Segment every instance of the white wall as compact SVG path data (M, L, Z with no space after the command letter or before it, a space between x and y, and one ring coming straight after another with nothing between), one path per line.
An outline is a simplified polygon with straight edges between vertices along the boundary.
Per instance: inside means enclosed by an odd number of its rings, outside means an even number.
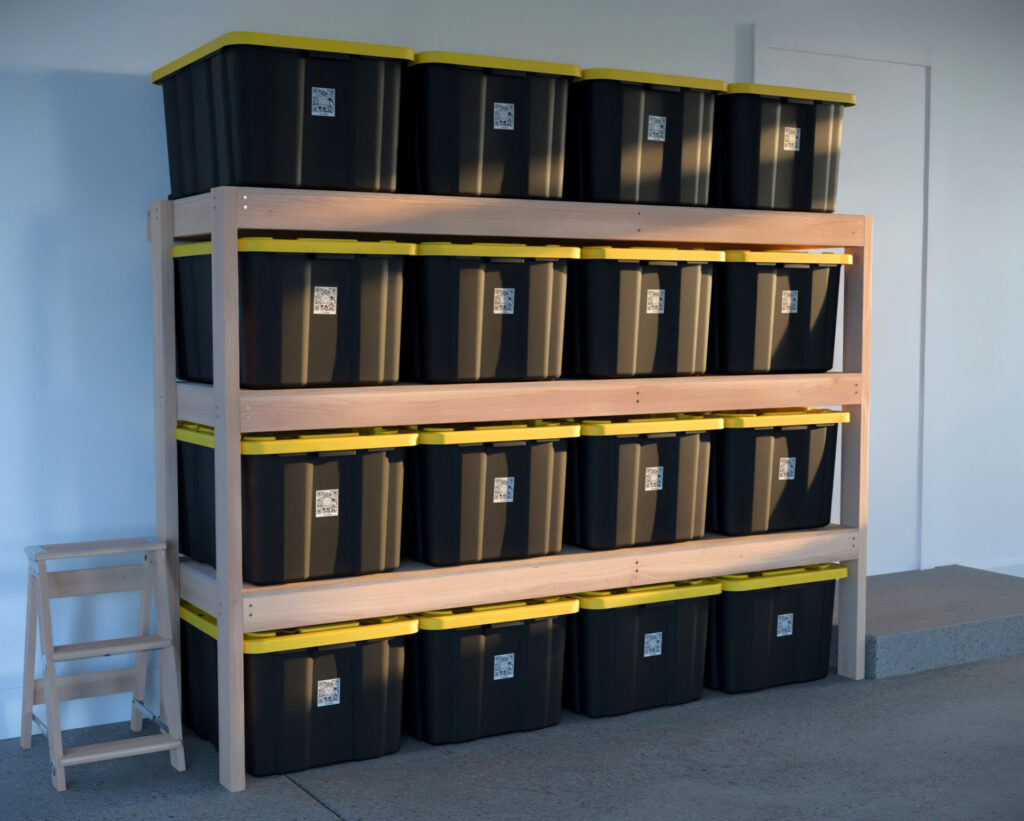
M872 450L872 493L922 500L922 565L957 562L989 566L1024 561L1024 548L1009 525L1024 486L1024 448L1013 427L981 414L1013 411L1022 401L1024 331L1017 318L1024 296L1013 240L1024 216L1020 195L1024 166L1017 149L1024 124L1019 85L1024 73L1024 5L1016 0L929 0L838 2L830 0L720 0L712 5L694 0L517 0L435 0L429 3L393 0L223 0L216 2L0 0L0 373L4 382L0 427L6 434L0 491L0 618L13 638L0 648L0 738L17 734L26 544L153 532L154 524L149 271L144 213L148 202L168 193L160 92L148 83L149 71L227 30L254 30L618 67L737 80L752 79L754 30L781 33L780 44L820 52L919 64L931 67L926 306L874 304L875 358L884 357L887 332L907 321L924 322L923 486L897 484L886 451ZM873 395L874 416L900 412L917 399L918 373L907 373L908 391ZM112 598L95 624L75 624L78 628L133 623L126 598ZM69 724L120 719L110 702L69 715ZM908 569L918 562L903 558L881 568ZM886 180L878 179L878 197L886 197Z

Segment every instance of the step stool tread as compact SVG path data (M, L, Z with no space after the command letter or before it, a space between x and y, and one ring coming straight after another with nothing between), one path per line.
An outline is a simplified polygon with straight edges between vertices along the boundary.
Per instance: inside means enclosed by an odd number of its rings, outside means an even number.
M69 766L99 761L173 750L181 747L182 743L180 739L162 733L153 735L135 737L81 746L65 748L62 759L64 766Z
M113 655L132 653L169 647L171 643L169 638L158 635L145 635L55 646L53 650L52 659L56 662Z
M26 548L26 552L30 557L39 560L67 559L106 555L113 555L165 549L165 543L145 536L144 537L31 546Z

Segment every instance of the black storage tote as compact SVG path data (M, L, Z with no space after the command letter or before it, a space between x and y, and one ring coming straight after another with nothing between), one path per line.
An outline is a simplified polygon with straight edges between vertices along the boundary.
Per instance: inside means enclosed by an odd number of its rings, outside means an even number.
M409 558L437 566L463 564L502 559L514 559L553 554L561 551L568 440L579 435L579 424L540 422L454 427L422 427L417 446L411 453L407 480L404 551Z
M407 450L416 443L416 433L378 429L295 435L246 435L242 437L242 578L254 584L276 584L322 578L368 574L395 569L400 561L404 469ZM177 432L180 551L198 561L215 565L214 434L211 428L179 421Z
M163 88L172 198L186 197L225 185L335 189L370 191L395 191L396 182L400 87L403 66L414 57L412 49L320 39L235 31L221 36L152 73L152 81Z
M581 76L578 66L444 52L421 52L406 71L403 102L402 167L402 188L415 193L539 198L556 199L562 197L568 92L571 79Z
M831 253L726 251L725 262L715 266L712 303L709 371L716 373L740 374L749 373L824 372L833 366L841 266L851 264L852 255Z
M352 760L372 758L396 752L400 746L406 642L417 629L416 618L392 617L353 622L247 634L243 638L245 706L245 756L247 772L257 776L285 773ZM202 739L218 744L217 619L184 600L180 602L183 720Z
M239 345L240 379L242 388L321 387L392 384L398 380L405 259L417 252L415 243L326 239L283 239L251 237L238 240ZM213 361L211 243L202 242L174 246L177 377L191 381L213 383Z
M820 564L810 566L720 577L722 594L711 601L705 683L711 688L730 693L746 692L774 686L820 679L828 675L835 587L835 580L847 577L847 568L836 564Z
M724 252L665 248L583 247L578 261L570 264L567 296L565 376L595 377L666 376L701 374L706 370L714 263L725 261Z
M720 95L716 104L712 169L712 205L734 208L833 212L836 208L836 194L844 108L856 104L855 94L744 83L731 83L725 93Z
M579 249L571 247L481 243L459 244L445 242L420 244L414 274L407 278L403 367L406 379L431 383L452 382L536 380L554 379L561 375L568 260L579 258Z
M605 549L697 539L704 535L712 435L723 426L722 419L679 414L671 416L630 418L618 420L583 420L580 438L570 441L566 521L566 543L590 549Z
M579 594L580 612L568 619L565 707L592 717L617 715L643 709L679 704L700 699L703 687L709 601L721 591L721 585L715 580L696 580Z
M821 527L830 523L838 425L850 421L848 412L820 409L795 408L785 410L722 414L724 429L716 434L711 472L708 530L730 536Z
M539 729L557 724L561 715L566 626L566 617L580 609L576 598L553 598L430 612L419 615L420 632L410 641L405 709L407 733L434 744L467 741L498 734Z
M570 91L569 164L567 171L567 196L585 201L701 206L708 205L714 112L717 93L727 90L725 81L601 68L583 70L580 80L573 83Z

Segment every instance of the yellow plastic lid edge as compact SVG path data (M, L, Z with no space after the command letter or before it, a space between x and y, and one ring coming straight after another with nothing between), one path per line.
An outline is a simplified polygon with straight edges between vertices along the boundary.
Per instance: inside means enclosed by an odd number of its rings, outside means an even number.
M418 435L415 431L389 434L362 434L354 436L335 435L313 436L279 439L243 437L241 443L241 454L246 455L267 455L324 452L411 447L417 444Z
M238 252L243 253L263 252L268 253L301 253L400 256L416 256L418 244L394 241L370 241L347 239L317 238L279 239L271 237L247 237L238 239ZM172 247L172 258L178 258L197 256L209 256L212 252L212 242L203 242L179 244Z
M578 66L551 62L526 60L441 51L427 51L416 53L413 60L413 65L434 64L443 64L479 68L486 68L563 76L579 78L582 72Z
M730 429L770 428L812 425L844 424L850 422L850 414L845 411L833 411L825 409L801 411L786 413L719 414L719 417L723 420L724 428Z
M420 630L442 630L482 626L517 621L525 621L571 614L579 611L579 599L567 597L557 597L552 600L548 600L536 603L527 603L524 607L521 602L510 606L440 615L428 613L417 614Z
M725 252L725 262L743 262L777 264L835 264L850 265L853 261L852 255L843 253L789 252L730 250Z
M677 432L694 432L720 430L725 426L723 418L710 416L692 419L608 422L603 421L595 422L584 420L581 424L580 436L613 436Z
M699 580L698 584L685 584L671 585L667 589L642 591L638 590L628 590L621 592L613 592L598 596L577 593L574 597L579 599L581 610L605 610L717 595L723 591L719 580ZM664 587L662 584L654 587Z
M376 640L411 635L417 632L419 627L418 618L408 617L395 621L390 621L319 630L308 628L304 631L264 637L244 637L243 650L245 654L253 655Z
M725 92L728 87L728 82L711 79L656 73L652 73L606 68L592 68L583 70L579 79L583 81L596 80L608 80L677 87L698 90Z
M735 575L718 577L723 592L741 592L833 580L847 578L848 572L844 565L834 564L816 565L800 568L784 569L779 572L768 571L768 575L756 574L739 574L742 578ZM790 570L794 572L783 572Z
M580 251L579 247L547 245L507 244L509 243L463 243L429 242L419 244L417 251L418 256L440 256L500 258L567 259L580 259Z
M722 262L726 260L726 252L713 250L646 247L585 246L580 249L580 259L586 260L637 261L678 261L701 262Z
M796 99L805 99L814 101L840 103L846 106L853 106L857 103L855 94L849 93L750 83L729 83L725 94L749 94Z
M420 430L417 445L483 444L488 443L545 440L550 439L575 438L580 436L580 425L576 424L530 427L504 427L489 429L446 430L442 431Z

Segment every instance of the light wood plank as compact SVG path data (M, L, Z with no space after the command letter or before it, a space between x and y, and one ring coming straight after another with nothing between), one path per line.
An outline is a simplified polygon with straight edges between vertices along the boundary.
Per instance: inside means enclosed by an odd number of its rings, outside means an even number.
M165 734L156 734L67 748L64 755L64 766L71 766L107 760L179 749L182 747L182 742Z
M134 564L76 570L52 572L48 574L50 583L50 599L56 598L141 590L144 584L144 564Z
M210 237L213 215L213 198L211 193L206 193L173 201L163 201L173 208L173 219L174 231L170 239L190 239L206 237Z
M140 652L157 649L168 646L170 640L166 637L153 634L121 638L101 640L54 646L51 660L58 662Z
M51 762L51 783L57 791L66 791L66 777L63 761L63 744L53 639L51 610L49 600L49 589L45 562L40 562L38 570L38 577L34 586L37 599L37 608L39 631L39 642L44 662L44 686L48 748Z
M146 537L118 539L43 545L26 548L26 552L37 561L86 558L98 556L115 555L142 552L163 548L162 542Z
M180 692L180 676L178 664L179 650L172 643L160 651L159 675L161 699L161 716L171 736L177 739L182 739L182 712ZM157 628L162 635L169 635L174 627L181 626L177 613L172 613L172 602L176 607L178 598L168 599L168 592L173 588L169 583L166 556L160 553L151 555L152 571L152 589L156 610ZM183 746L179 745L170 749L170 763L175 770L183 771L186 765ZM144 680L138 680L134 697L141 703L144 699ZM142 695L140 699L138 685L141 685Z
M32 708L35 703L42 703L42 701L33 701L37 632L38 623L37 614L38 593L36 589L36 577L30 572L28 576L26 603L26 611L25 634L20 742L22 749L30 749L32 732Z
M89 698L132 691L134 684L135 667L128 667L111 670L105 670L57 676L57 696L59 701ZM36 679L33 686L34 705L45 703L45 679Z

